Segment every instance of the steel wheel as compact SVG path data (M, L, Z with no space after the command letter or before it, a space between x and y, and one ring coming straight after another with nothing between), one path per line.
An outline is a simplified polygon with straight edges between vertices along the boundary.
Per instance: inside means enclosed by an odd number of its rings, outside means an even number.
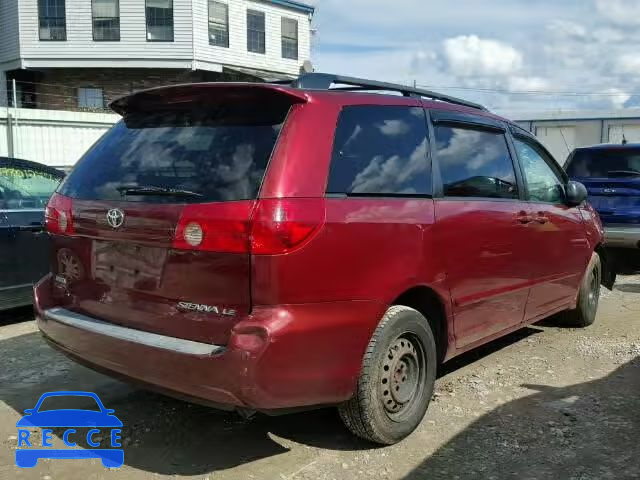
M593 269L590 272L589 285L589 289L587 295L587 302L589 313L593 313L594 315L597 310L599 300L600 292L600 275L599 266L595 265Z
M340 415L346 426L355 434L370 441L388 445L396 443L414 431L424 417L432 395L437 369L437 351L435 339L429 322L424 316L413 308L401 305L392 305L386 312L372 335L363 358L363 363L356 390L353 397L339 406Z
M558 316L559 320L565 325L579 328L583 328L593 324L597 315L601 285L601 279L602 265L598 254L594 252L586 269L585 274L580 286L578 293L577 303L575 308L567 311Z
M421 397L421 391L424 387L426 367L425 356L419 341L408 334L403 334L392 343L384 359L379 387L381 399L385 410L390 419L401 422L404 416L413 409L417 398Z

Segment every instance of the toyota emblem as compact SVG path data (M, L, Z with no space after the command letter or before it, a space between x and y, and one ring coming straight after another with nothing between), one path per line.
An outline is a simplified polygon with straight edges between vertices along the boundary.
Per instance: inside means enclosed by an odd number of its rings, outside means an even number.
M106 215L107 221L110 226L115 229L121 227L124 222L124 218L125 216L123 211L117 208L113 208L108 211Z

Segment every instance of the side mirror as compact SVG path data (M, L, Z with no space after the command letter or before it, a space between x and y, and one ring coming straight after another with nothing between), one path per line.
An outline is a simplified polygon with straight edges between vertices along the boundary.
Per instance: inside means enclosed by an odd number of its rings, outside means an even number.
M566 188L566 196L567 204L572 207L578 206L582 204L588 197L588 192L586 188L582 183L574 181L568 181Z

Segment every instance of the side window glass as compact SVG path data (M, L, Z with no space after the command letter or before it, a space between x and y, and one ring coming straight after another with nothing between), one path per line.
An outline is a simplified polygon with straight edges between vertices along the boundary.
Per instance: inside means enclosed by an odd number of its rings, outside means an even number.
M34 209L44 208L49 198L58 186L60 179L54 175L28 168L2 166L0 169L0 209Z
M436 125L435 129L436 143L435 157L439 163L445 197L473 197L518 199L518 188L513 164L504 134L502 133L456 126Z
M545 160L540 152L531 145L517 138L514 139L516 151L522 165L529 193L530 200L548 203L564 203L564 187L563 183Z
M422 108L395 106L354 106L344 108L341 113L336 131L327 193L382 195L431 195L430 165L428 160L427 151L428 146L425 114Z

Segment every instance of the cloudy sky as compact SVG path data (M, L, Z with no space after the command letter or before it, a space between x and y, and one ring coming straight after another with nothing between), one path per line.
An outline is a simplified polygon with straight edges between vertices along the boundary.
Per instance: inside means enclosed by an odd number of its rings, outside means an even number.
M327 71L424 86L482 103L497 111L508 112L568 109L640 108L640 0L316 0L309 2L316 5L312 59L317 71Z

